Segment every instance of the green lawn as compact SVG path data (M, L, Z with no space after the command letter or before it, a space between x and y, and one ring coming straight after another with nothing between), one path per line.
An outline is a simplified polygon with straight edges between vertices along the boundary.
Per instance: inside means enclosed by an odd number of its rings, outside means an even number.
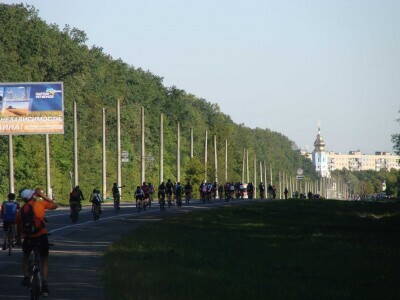
M173 217L163 221L143 226L110 248L105 257L104 279L108 299L239 299L243 300L250 299L400 299L400 203L365 203L359 202L282 200L272 202L236 207L215 209Z

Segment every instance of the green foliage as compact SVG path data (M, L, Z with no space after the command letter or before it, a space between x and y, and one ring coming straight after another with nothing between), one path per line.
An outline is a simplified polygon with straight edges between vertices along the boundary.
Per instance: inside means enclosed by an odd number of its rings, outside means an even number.
M116 177L116 100L121 98L121 117L122 149L129 152L131 160L123 165L122 175L125 187L123 198L132 199L134 188L140 180L140 106L145 107L146 133L146 156L155 158L146 162L146 180L158 185L159 129L159 115L164 112L164 144L164 178L176 179L176 126L178 119L181 124L182 169L186 172L182 177L190 177L197 182L203 164L204 150L204 131L209 130L209 152L211 153L211 137L217 134L219 146L228 138L228 174L229 180L240 180L243 147L249 148L250 153L273 167L275 179L278 170L294 173L298 167L302 167L310 177L315 176L311 163L293 150L293 143L287 137L267 129L252 129L233 123L230 117L220 112L219 107L175 87L164 87L161 78L147 71L130 66L120 60L113 59L98 47L87 47L85 32L68 26L61 30L55 25L48 25L38 17L37 11L30 6L0 4L0 82L49 81L64 81L65 136L51 136L51 169L53 190L60 201L67 201L71 184L70 173L73 169L73 129L72 114L73 100L78 104L79 142L79 171L80 185L85 193L101 185L102 140L102 107L106 108L107 122L107 164L108 192ZM17 187L45 185L44 136L17 136L15 140L15 176ZM8 190L8 178L7 137L0 138L0 194L4 196ZM194 127L194 149L196 160L189 161L189 127ZM218 178L223 178L224 147L218 147L219 170ZM209 159L209 168L213 160ZM253 175L251 164L250 171Z
M389 171L387 170L375 171L371 170L365 171L349 171L345 169L341 171L337 170L332 172L332 176L337 177L341 177L349 186L353 193L365 196L373 194L382 192L382 185L384 181L386 184L386 194L388 195L400 197L400 171L395 170L393 169Z
M392 137L392 142L394 143L394 147L395 151L399 156L400 154L400 133L396 134L393 134ZM399 122L400 124L400 118L396 120Z

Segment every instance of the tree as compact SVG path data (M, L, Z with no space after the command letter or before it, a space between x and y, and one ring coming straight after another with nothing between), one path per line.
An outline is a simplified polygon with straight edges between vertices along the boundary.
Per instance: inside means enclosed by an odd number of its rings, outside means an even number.
M395 151L399 156L400 154L400 133L396 134L393 134L392 137L392 142L394 143L394 147ZM400 124L400 118L396 120L399 122ZM400 111L399 112L400 114Z

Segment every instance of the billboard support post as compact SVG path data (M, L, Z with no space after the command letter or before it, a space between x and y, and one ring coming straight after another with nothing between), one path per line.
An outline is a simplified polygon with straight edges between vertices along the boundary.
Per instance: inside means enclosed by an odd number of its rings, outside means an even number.
M45 153L46 157L46 188L47 194L51 199L52 197L51 178L50 167L50 145L49 134L47 134L45 135L46 143L46 149Z
M14 164L13 145L13 136L11 135L9 135L9 189L10 193L14 193L15 192L14 183Z

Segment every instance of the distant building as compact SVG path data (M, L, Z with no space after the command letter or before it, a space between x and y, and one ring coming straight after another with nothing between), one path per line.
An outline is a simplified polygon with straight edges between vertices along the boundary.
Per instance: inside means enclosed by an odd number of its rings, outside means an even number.
M343 154L335 152L326 151L325 147L326 145L320 132L320 128L318 128L318 133L314 145L314 150L312 153L305 151L301 151L301 154L307 158L311 159L317 173L322 177L330 177L330 171L346 169L352 171L372 170L379 171L382 169L388 170L393 169L400 170L400 156L392 154L388 152L375 152L375 154L362 154L361 151L351 151L347 154Z

